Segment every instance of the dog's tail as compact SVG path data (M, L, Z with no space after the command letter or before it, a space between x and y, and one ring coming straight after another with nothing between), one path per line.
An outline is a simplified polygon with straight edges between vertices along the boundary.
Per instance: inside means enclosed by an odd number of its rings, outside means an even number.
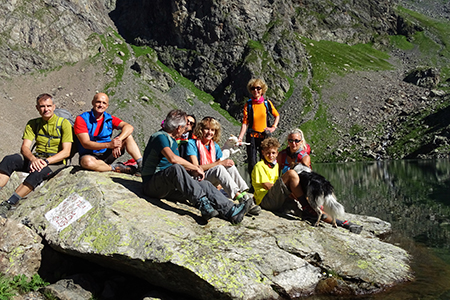
M340 218L344 216L345 212L344 206L338 202L336 198L334 193L329 193L331 194L324 195L324 201L323 205L324 209L323 210L328 214L335 219Z

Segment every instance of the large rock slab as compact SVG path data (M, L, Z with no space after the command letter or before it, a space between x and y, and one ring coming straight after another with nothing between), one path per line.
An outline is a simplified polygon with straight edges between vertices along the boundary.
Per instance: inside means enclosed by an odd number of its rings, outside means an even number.
M408 253L402 249L379 240L375 234L383 234L390 230L390 224L375 218L356 216L350 216L352 220L364 225L365 230L359 236L340 228L336 229L326 225L315 227L290 216L279 216L267 211L256 217L246 217L240 225L233 225L217 217L205 223L196 209L186 204L142 197L140 178L122 174L81 171L70 167L63 170L20 204L10 217L28 223L56 250L87 259L99 264L138 276L155 285L202 299L269 299L292 298L317 292L334 293L337 289L351 293L375 292L403 281L412 279ZM332 279L336 284L327 289L323 289L325 277L327 283ZM59 211L48 221L49 211L57 207Z

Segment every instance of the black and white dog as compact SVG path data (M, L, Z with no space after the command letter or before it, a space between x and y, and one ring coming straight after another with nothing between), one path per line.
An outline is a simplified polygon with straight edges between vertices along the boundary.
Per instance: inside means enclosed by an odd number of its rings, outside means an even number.
M294 169L298 174L300 178L300 184L308 202L317 214L318 218L314 225L318 227L323 213L321 208L323 205L323 211L333 218L332 223L333 227L337 227L335 218L343 216L345 212L343 205L338 202L334 193L334 188L328 180L327 180L321 175L313 171L309 168L301 164L297 164Z

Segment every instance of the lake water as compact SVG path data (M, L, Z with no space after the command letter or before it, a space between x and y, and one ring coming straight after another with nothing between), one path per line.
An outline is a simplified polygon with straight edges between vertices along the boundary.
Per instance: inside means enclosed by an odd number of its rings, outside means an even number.
M395 244L408 251L413 257L412 266L416 279L412 282L401 284L381 294L358 297L358 299L450 299L450 160L416 160L384 161L365 163L313 164L314 171L323 175L334 185L336 194L339 200L345 207L347 212L352 213L374 216L392 223L393 233L385 241ZM307 299L338 299L333 297L314 296Z

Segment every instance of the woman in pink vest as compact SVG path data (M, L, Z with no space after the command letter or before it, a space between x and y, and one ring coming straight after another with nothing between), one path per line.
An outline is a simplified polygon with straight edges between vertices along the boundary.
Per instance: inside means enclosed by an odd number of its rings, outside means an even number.
M290 169L296 165L300 163L310 168L311 168L310 151L310 146L306 142L302 130L298 129L294 129L289 132L288 139L288 147L280 152L279 153L277 159L278 164L279 162L279 168L282 174L286 173Z

